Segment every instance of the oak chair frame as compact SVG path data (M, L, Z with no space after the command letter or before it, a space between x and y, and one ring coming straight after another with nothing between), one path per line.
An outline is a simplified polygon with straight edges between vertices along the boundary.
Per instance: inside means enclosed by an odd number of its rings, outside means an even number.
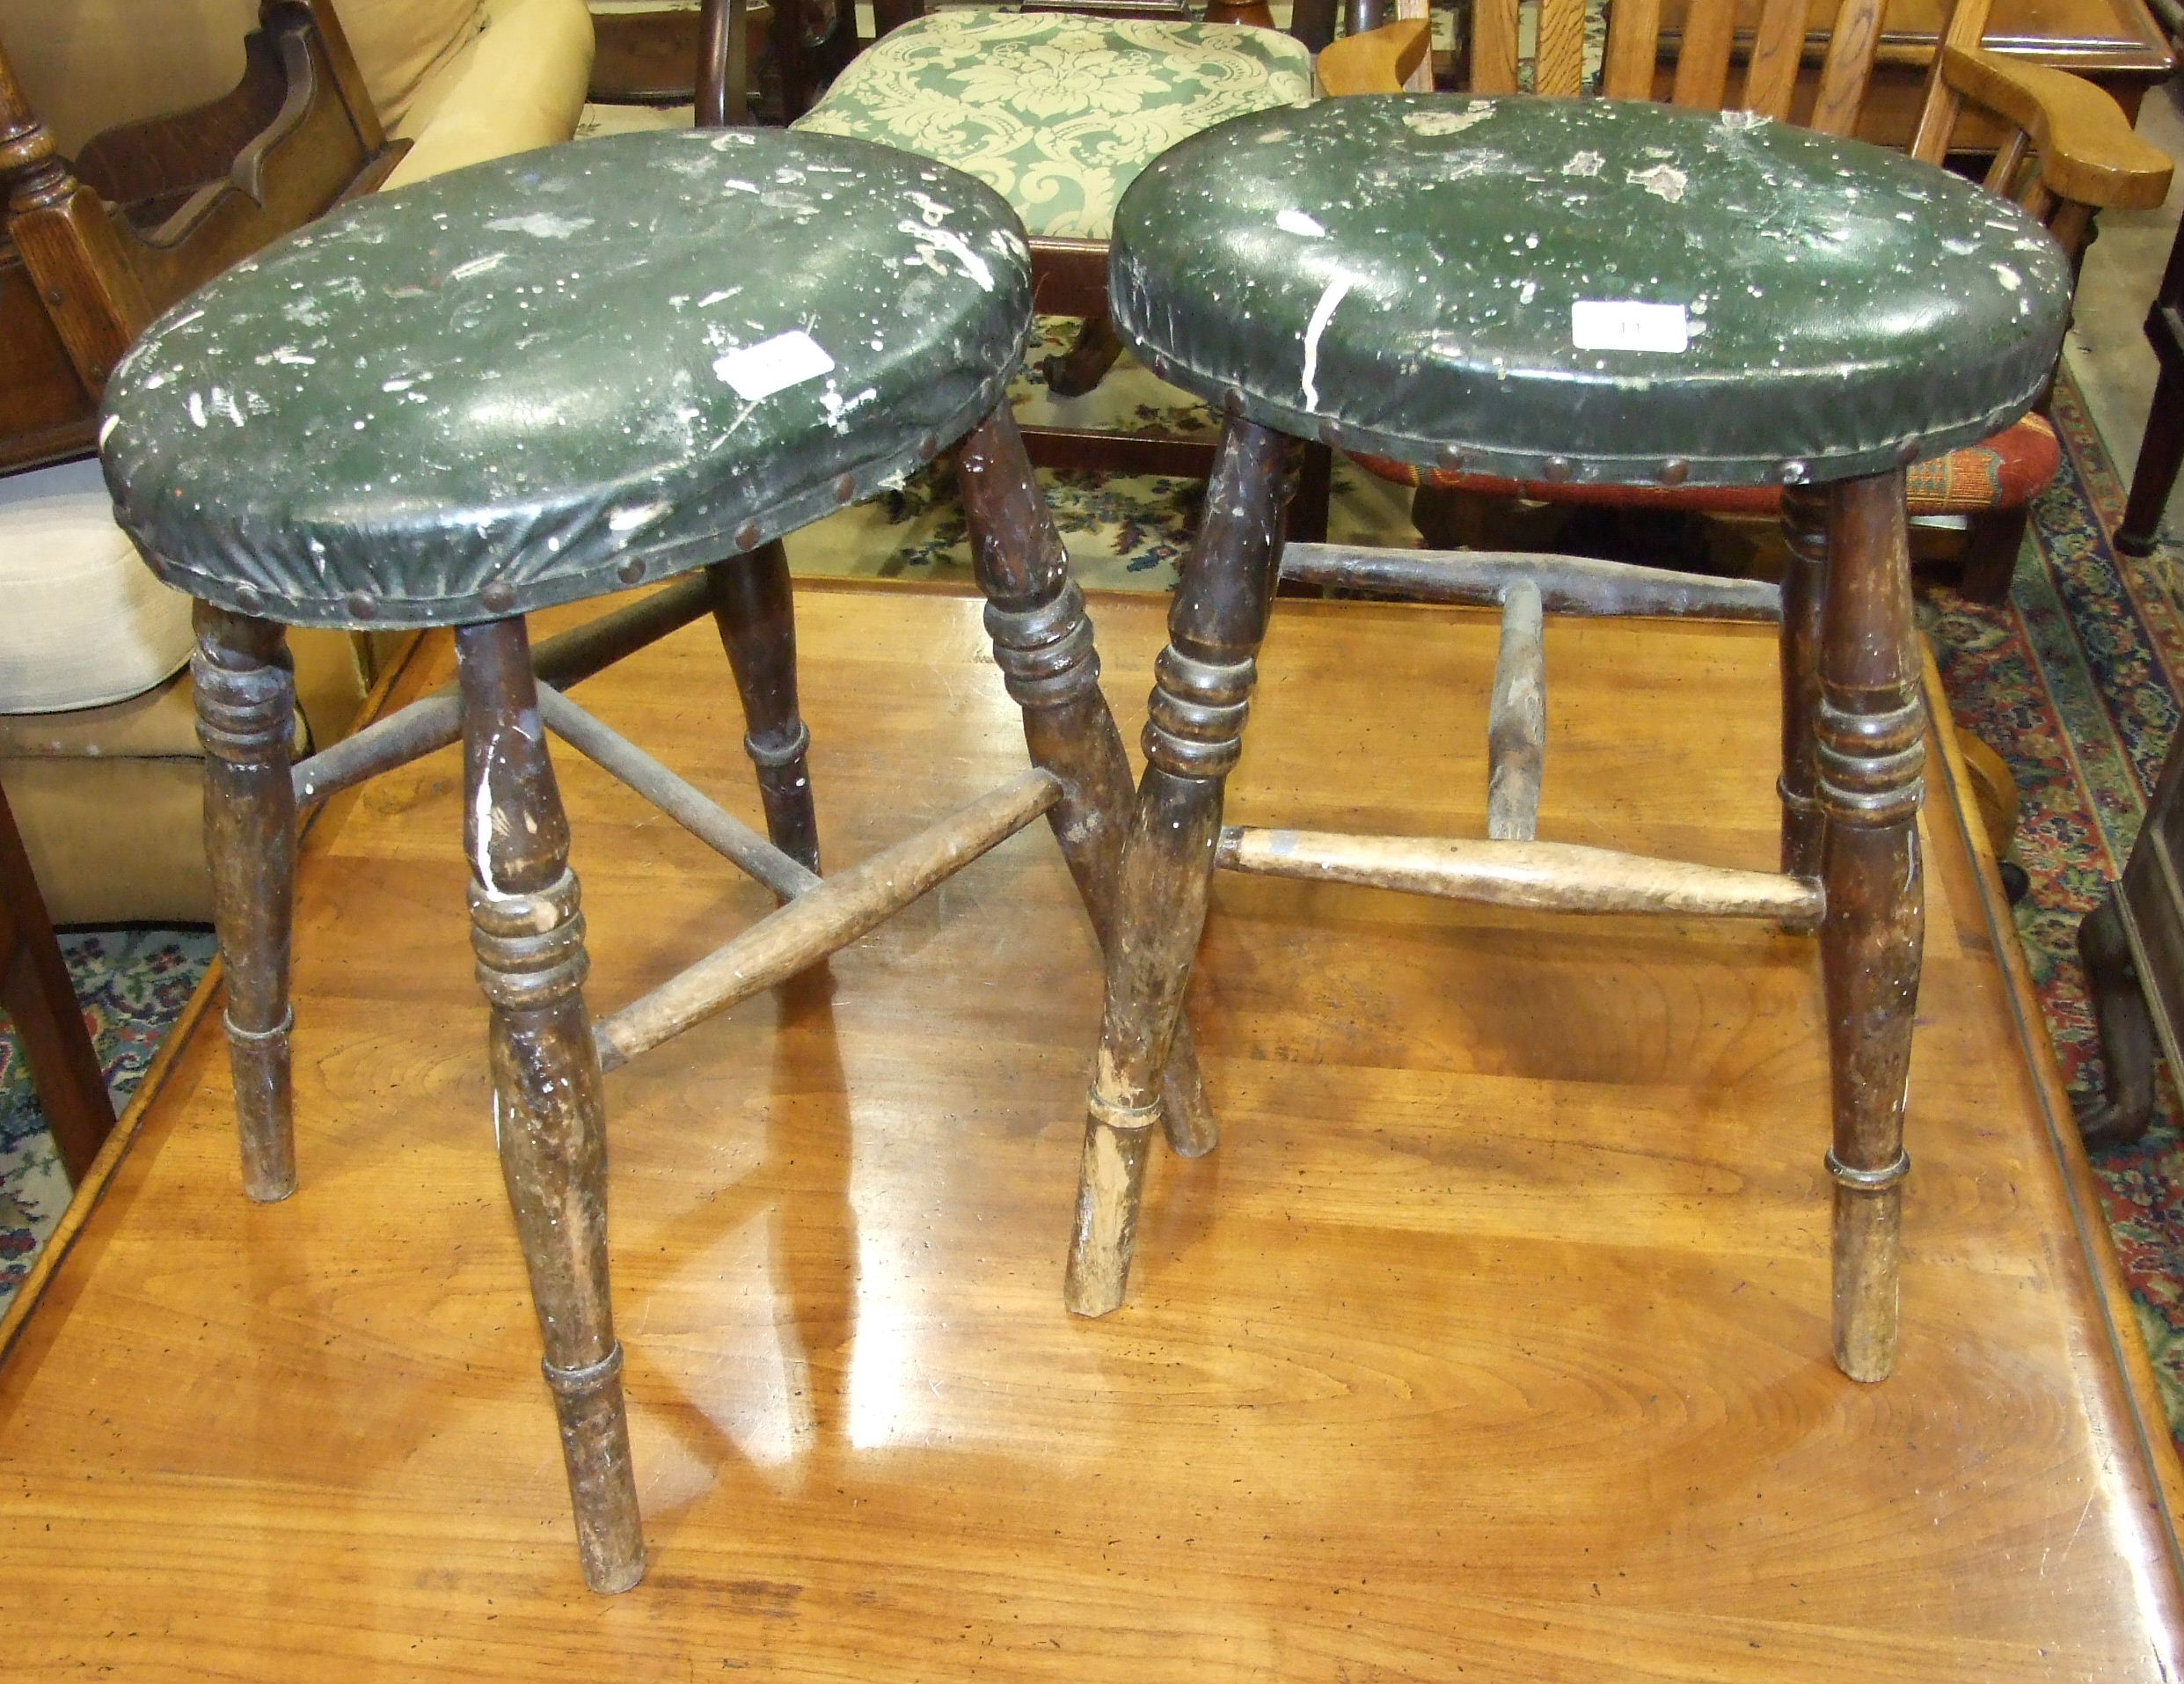
M245 40L245 70L234 91L198 108L109 128L84 145L73 163L61 155L0 50L0 179L7 182L6 246L0 249L0 320L6 323L6 376L0 383L0 472L84 456L93 449L99 399L112 368L144 327L180 297L278 236L383 181L409 146L386 137L330 0L260 0L258 28Z

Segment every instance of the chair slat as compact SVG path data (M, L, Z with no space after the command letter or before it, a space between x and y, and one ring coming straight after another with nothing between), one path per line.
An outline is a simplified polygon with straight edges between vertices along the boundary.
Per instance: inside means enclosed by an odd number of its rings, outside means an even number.
M1754 40L1741 99L1742 107L1781 121L1788 118L1794 96L1806 30L1808 0L1765 0Z
M1728 62L1735 21L1734 0L1691 0L1686 11L1678 50L1671 101L1678 106L1699 109L1720 109L1726 93Z
M1610 98L1635 99L1652 98L1659 49L1661 0L1618 0L1609 9L1609 36L1602 92Z
M1844 0L1831 31L1818 93L1808 126L1819 132L1839 135L1853 134L1865 99L1879 38L1884 0ZM1983 12L1987 0L1977 0Z
M1534 92L1544 96L1572 97L1582 92L1584 66L1585 0L1540 0L1535 64Z
M1434 92L1435 86L1430 48L1430 0L1395 0L1395 14L1398 20L1422 20L1428 25L1428 50L1402 83L1406 92L1428 93Z
M1472 15L1473 36L1471 51L1471 92L1489 94L1511 93L1518 89L1519 39L1518 33L1519 0L1477 0Z
M1991 0L1958 0L1936 49L1919 121L1910 150L1912 157L1940 165L1962 106L1962 97L1941 75L1946 48L1976 49L1983 38Z

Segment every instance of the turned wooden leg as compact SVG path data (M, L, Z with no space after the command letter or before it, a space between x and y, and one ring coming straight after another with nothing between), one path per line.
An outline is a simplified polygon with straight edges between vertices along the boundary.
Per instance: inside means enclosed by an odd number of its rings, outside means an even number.
M1834 1341L1837 1363L1853 1380L1881 1380L1892 1370L1896 1347L1901 1183L1910 1167L1902 1142L1925 919L1916 824L1923 792L1925 713L1909 575L1902 472L1837 483L1829 489L1829 573L1822 620L1817 736L1817 791L1826 821L1822 872L1827 904L1820 938L1828 1012L1834 1126L1828 1167L1834 1179Z
M1081 591L1068 574L1066 553L1032 472L1013 415L1004 406L971 434L958 451L959 479L970 525L975 575L989 601L984 620L1010 693L1022 711L1029 757L1062 780L1065 794L1048 815L1104 949L1111 946L1116 875L1133 802L1129 764L1118 729L1098 686L1099 666ZM1162 1077L1161 1115L1171 1146L1184 1157L1202 1156L1217 1145L1217 1126L1208 1102L1187 1021L1178 1021Z
M817 828L807 762L809 733L798 712L795 640L791 582L784 547L778 540L706 569L713 612L737 684L747 723L744 748L754 763L771 838L778 847L816 875L820 869Z
M2082 1138L2089 1150L2132 1144L2144 1137L2153 1115L2157 1043L2153 1022L2118 905L2121 886L2111 884L2101 901L2082 921L2077 943L2094 1012L2107 1076L2101 1095L2077 1095L2073 1102Z
M1790 560L1782 584L1782 614L1779 639L1782 707L1782 759L1778 787L1781 806L1781 870L1786 875L1809 879L1820 875L1824 824L1815 788L1815 723L1819 700L1818 660L1827 571L1827 494L1820 487L1795 486L1784 490L1780 514Z
M609 1292L604 1124L601 1069L581 987L587 968L578 882L567 866L569 831L548 756L523 621L510 619L459 628L456 633L464 707L465 841L471 868L470 901L478 979L493 1008L489 1034L496 1139L544 1341L545 1378L555 1400L585 1578L595 1591L623 1592L642 1578L645 1556Z
M1105 311L1085 318L1070 349L1045 359L1039 367L1051 393L1060 398L1076 398L1090 393L1120 358L1122 347L1108 313Z
M1236 763L1278 566L1279 486L1283 443L1281 436L1232 416L1225 427L1199 534L1185 563L1170 617L1170 642L1158 659L1143 743L1147 762L1119 873L1101 1045L1092 1088L1064 1301L1072 1311L1093 1316L1115 1309L1124 1299L1143 1182L1146 1138L1158 1099L1157 1079L1180 1015L1193 957L1202 935L1219 834L1224 777Z
M2129 494L2126 511L2115 539L2116 547L2126 554L2143 556L2152 553L2161 519L2184 459L2184 365L2165 362L2158 380Z
M225 1025L230 1043L245 1190L252 1199L276 1202L296 1189L291 1094L289 973L296 828L290 765L295 712L293 672L281 626L199 604L194 618L199 642L191 663L200 741L205 750L205 836L212 881L215 926L225 979Z

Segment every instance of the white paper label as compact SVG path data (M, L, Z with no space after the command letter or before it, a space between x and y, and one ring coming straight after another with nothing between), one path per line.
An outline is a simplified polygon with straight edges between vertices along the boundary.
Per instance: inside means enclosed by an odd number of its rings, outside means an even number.
M714 373L747 402L756 402L787 388L833 372L836 365L831 356L800 328L724 354L712 363Z
M1574 348L1684 353L1688 349L1689 335L1684 305L1625 301L1577 300L1571 306L1572 339Z

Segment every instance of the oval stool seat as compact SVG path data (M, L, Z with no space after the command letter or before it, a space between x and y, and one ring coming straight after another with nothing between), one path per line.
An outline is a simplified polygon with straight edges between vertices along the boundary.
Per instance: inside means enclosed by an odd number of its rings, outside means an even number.
M1158 375L1262 425L1422 467L1559 483L1736 485L1837 480L1872 473L1989 436L2025 412L2049 377L2067 318L2071 275L2062 249L2037 222L1995 196L1903 157L1739 113L1699 113L1641 101L1370 95L1245 117L1180 144L1143 173L1119 205L1109 279L1116 327Z
M909 472L985 417L1000 395L1031 321L1028 253L1017 218L997 193L957 171L890 149L832 136L741 129L653 132L581 143L461 170L336 213L215 281L147 332L110 383L103 451L119 517L163 578L203 601L285 623L394 626L462 624L605 593L751 549Z

